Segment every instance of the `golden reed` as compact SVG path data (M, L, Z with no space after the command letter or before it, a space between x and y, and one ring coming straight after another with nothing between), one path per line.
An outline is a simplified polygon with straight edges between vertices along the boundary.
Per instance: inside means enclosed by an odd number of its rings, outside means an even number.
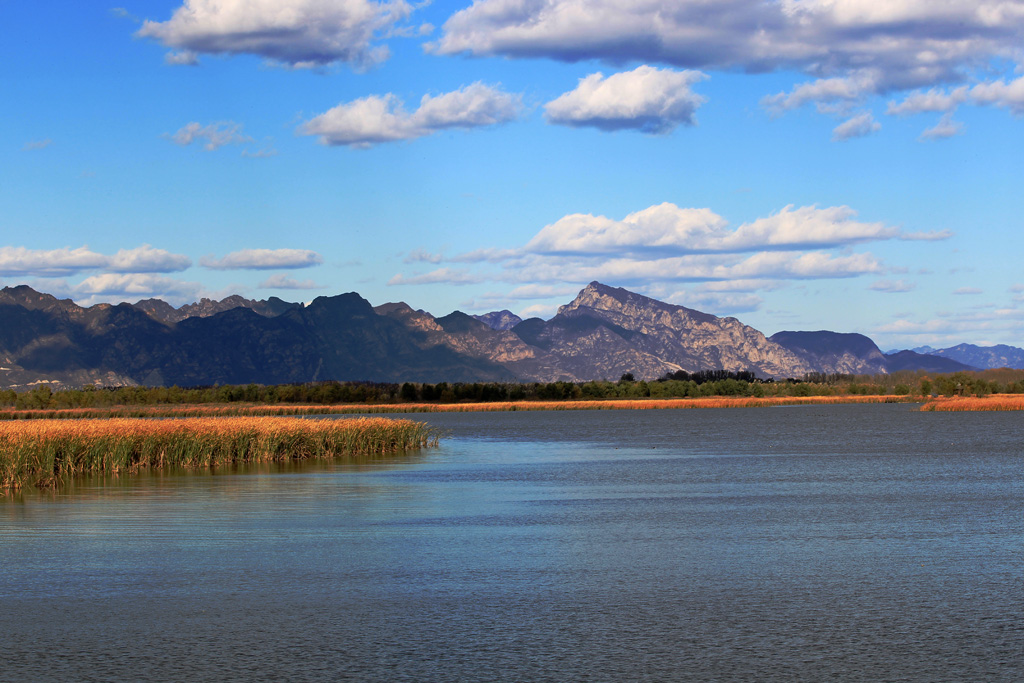
M988 396L976 397L943 397L933 398L927 403L921 407L921 411L951 412L972 411L1015 411L1024 410L1024 395L1012 394L993 394Z
M436 445L438 436L424 423L378 417L338 420L256 417L209 417L159 420L120 418L96 420L34 420L0 423L0 489L11 490L27 486L52 487L68 477L85 473L118 473L165 466L196 468L244 463L369 454L383 454Z
M199 417L365 414L459 412L547 411L554 410L616 410L762 407L789 405L867 403L920 403L920 397L885 395L841 395L837 396L814 396L669 398L495 402L438 404L428 403L306 405L299 404L273 405L232 404L228 405L136 406L118 406L107 408L88 408L33 410L0 410L0 422L37 419L85 419L127 417L166 417L170 418Z

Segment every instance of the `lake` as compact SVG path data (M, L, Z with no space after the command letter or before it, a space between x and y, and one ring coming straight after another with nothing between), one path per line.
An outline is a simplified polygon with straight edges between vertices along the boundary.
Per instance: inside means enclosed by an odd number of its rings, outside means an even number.
M1011 681L1024 679L1024 413L922 413L909 404L739 409L417 414L446 432L440 447L398 457L81 480L58 492L30 492L0 500L0 680L379 681L726 681L732 680Z

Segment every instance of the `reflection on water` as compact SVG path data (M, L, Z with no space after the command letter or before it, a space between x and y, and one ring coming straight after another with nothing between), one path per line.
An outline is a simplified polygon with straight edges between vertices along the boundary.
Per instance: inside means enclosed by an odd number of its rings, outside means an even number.
M163 472L101 480L82 480L58 492L28 492L0 503L0 680L335 680L385 681L540 680L1017 680L1024 646L1024 457L1018 439L1021 414L923 414L901 404L733 410L511 413L417 415L450 433L439 448L396 458L262 465L203 473Z

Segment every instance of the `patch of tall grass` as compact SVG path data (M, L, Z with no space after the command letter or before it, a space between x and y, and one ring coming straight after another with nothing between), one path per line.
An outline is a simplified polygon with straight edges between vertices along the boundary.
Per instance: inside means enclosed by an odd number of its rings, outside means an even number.
M436 445L438 436L426 425L418 422L377 417L340 420L315 420L296 418L242 417L154 420L118 418L99 420L35 420L0 424L0 489L9 490L30 486L51 487L72 476L87 473L120 473L167 466L199 468L245 463L370 454L384 454Z
M921 407L921 411L948 412L975 411L1017 411L1024 410L1024 395L1012 394L993 394L987 396L955 397L950 398L942 397L933 398Z

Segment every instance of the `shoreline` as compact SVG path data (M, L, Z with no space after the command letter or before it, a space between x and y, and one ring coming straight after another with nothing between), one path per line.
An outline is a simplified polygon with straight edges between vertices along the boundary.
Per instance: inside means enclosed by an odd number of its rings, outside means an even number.
M29 409L0 409L0 430L5 422L46 419L56 420L135 418L240 417L269 417L470 412L500 412L533 411L750 408L781 406L854 404L901 403L918 404L924 412L1009 411L1024 410L1024 394L993 394L981 397L933 397L885 395L849 395L827 396L659 398L498 402L433 403L337 404L195 404L140 406L122 405L103 408Z

